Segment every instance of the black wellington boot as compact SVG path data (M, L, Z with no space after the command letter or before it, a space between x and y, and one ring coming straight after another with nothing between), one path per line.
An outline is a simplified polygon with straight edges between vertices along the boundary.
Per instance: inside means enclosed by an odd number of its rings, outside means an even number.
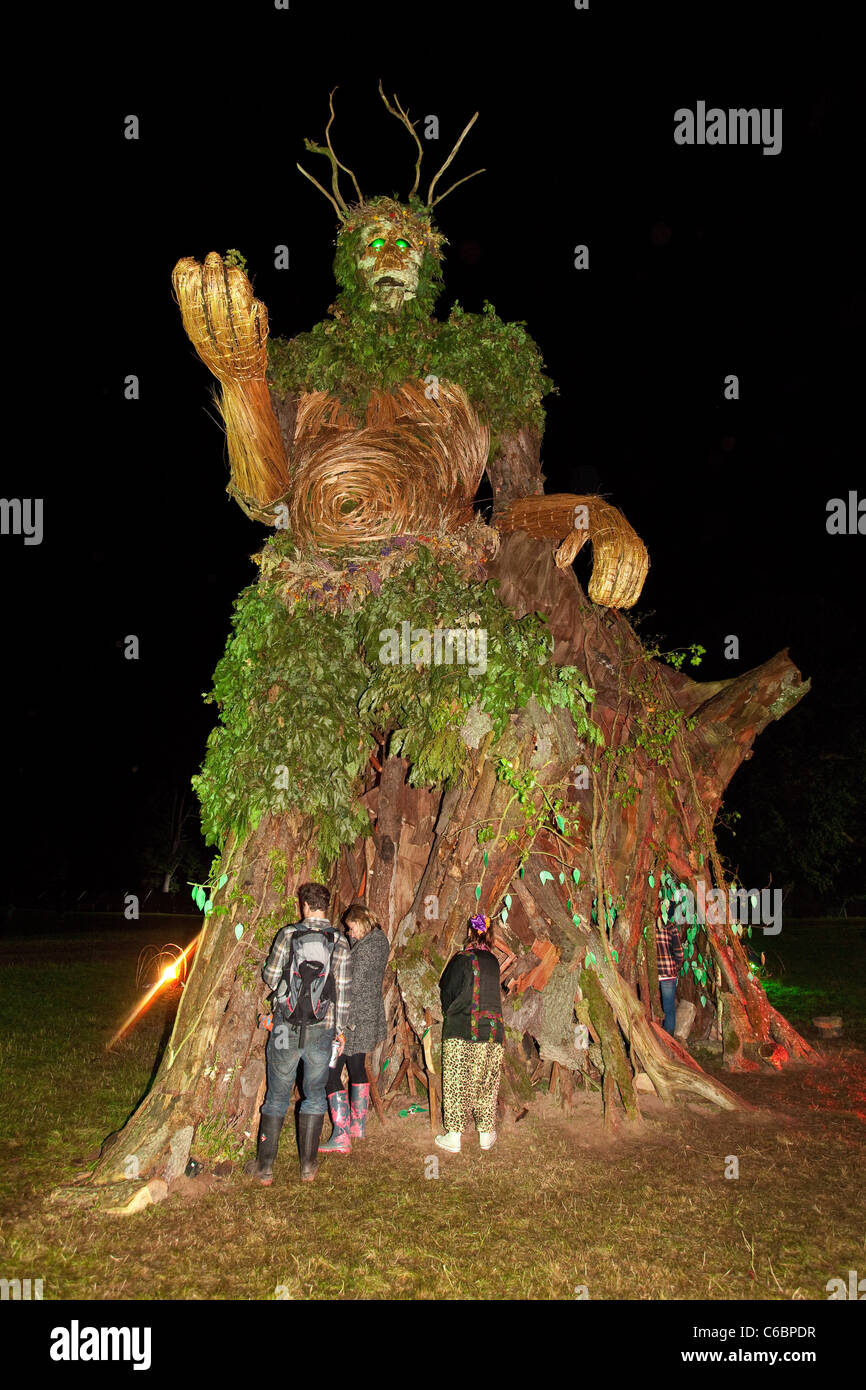
M298 1118L298 1144L300 1160L300 1181L312 1181L316 1176L318 1169L318 1148L324 1122L324 1114L311 1114L300 1111Z
M257 1146L257 1158L246 1164L245 1174L257 1178L261 1185L270 1186L273 1182L273 1167L278 1148L281 1131L285 1117L262 1115L259 1130Z

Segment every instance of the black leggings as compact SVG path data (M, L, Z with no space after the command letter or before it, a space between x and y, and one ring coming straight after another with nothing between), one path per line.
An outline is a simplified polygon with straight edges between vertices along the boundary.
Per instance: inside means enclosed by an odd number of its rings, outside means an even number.
M330 1095L344 1089L342 1080L343 1064L347 1064L350 1083L356 1085L367 1085L367 1078L365 1064L365 1053L357 1053L349 1056L338 1057L336 1066L329 1070L326 1086L326 1094Z

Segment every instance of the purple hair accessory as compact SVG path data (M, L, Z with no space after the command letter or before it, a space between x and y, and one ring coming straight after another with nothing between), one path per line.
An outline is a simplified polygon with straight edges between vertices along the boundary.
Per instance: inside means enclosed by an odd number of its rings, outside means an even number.
M486 932L490 924L490 918L480 914L472 917L470 920L472 926L477 932L481 933Z

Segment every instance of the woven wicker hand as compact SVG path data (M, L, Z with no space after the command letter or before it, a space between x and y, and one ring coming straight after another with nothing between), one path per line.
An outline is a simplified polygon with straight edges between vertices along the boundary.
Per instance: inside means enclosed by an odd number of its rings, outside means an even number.
M222 382L238 382L264 379L267 365L268 316L265 305L255 298L248 278L239 268L227 266L218 252L210 252L202 265L192 258L184 258L176 264L172 277L175 297L181 310L184 327L198 354L213 374Z

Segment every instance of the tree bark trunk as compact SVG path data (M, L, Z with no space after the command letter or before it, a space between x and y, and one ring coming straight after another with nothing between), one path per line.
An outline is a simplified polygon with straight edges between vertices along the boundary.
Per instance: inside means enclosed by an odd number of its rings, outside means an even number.
M533 701L515 712L495 746L489 734L473 753L467 782L451 789L409 787L407 760L382 754L370 768L365 800L374 832L344 851L331 875L332 921L363 896L387 929L393 950L384 988L390 1036L372 1060L382 1090L407 1057L424 1076L419 1040L432 1014L434 1065L441 1070L439 976L476 909L496 915L510 898L507 918L496 931L507 960L503 976L507 1031L505 1088L515 1109L531 1097L530 1075L540 1058L567 1073L601 1074L607 1121L619 1112L640 1121L632 1075L644 1069L663 1101L695 1096L732 1109L745 1103L702 1069L652 1018L656 1001L647 995L652 972L640 943L655 930L662 871L693 885L704 872L717 888L726 885L711 831L725 787L761 730L809 689L784 651L742 677L701 685L647 657L622 614L590 605L571 571L556 568L550 544L517 531L505 537L493 568L503 600L520 616L533 610L547 614L555 642L554 661L582 669L597 694L591 713L605 734L605 750L580 743L567 710L544 711ZM265 991L259 972L278 928L297 917L293 886L313 876L315 827L301 816L265 816L243 845L228 841L221 865L229 880L206 919L169 1044L150 1092L96 1167L95 1182L182 1174L191 1153L235 1158L255 1136L265 1086L264 1039L255 1016ZM720 1012L726 1066L736 1071L795 1058L814 1062L816 1054L772 1008L751 973L742 940L727 927L707 922L694 941L707 962L704 1015ZM532 805L560 795L578 829L565 838L551 817L529 838L526 811L501 775L500 758L535 776ZM588 1023L595 1039L587 1054L575 1046L575 1018ZM487 824L495 837L479 844L478 830ZM674 734L667 743L657 737L673 720Z

